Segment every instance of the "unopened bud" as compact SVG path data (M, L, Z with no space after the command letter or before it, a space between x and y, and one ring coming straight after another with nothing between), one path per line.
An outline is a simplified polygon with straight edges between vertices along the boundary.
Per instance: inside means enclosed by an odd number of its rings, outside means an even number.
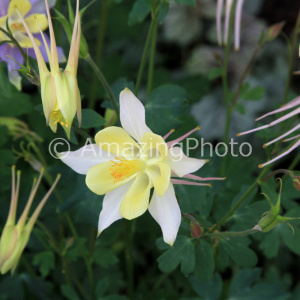
M300 191L300 176L296 176L293 180L293 184L296 189L296 190Z
M270 204L270 210L264 214L256 226L261 229L262 232L268 232L279 224L283 222L288 222L286 221L298 219L300 218L282 217L284 216L279 215L280 211L280 202L282 186L282 182L280 178L277 179L280 180L280 189L277 202L274 206L271 200L267 195L263 194L266 197Z
M260 44L261 44L272 41L273 40L280 34L285 24L285 22L281 22L273 25L268 28L267 29L266 31L262 33L260 40Z
M197 221L193 221L192 223L191 221L191 234L194 238L199 239L203 232L203 228L202 227Z
M106 126L104 127L114 126L117 120L117 114L114 110L107 108L105 112L105 113Z

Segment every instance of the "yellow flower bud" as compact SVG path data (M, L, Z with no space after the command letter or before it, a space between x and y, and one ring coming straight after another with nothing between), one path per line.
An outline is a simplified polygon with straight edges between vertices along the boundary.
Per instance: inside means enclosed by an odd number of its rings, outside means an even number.
M20 182L20 171L17 172L17 181L15 174L15 165L12 168L12 192L11 203L8 218L3 230L0 241L0 270L1 274L4 274L11 270L12 274L15 271L22 253L28 242L33 227L37 219L39 214L56 185L61 175L58 175L54 183L48 192L44 197L27 223L26 223L28 214L43 175L43 169L41 172L39 178L34 180L33 186L26 206L18 222L16 224L16 214Z
M51 46L50 50L45 40L42 30L40 30L46 48L50 66L50 72L48 69L37 44L33 36L21 15L19 15L23 22L24 27L32 43L37 58L41 85L41 94L44 112L46 119L47 125L50 125L51 130L56 132L57 128L57 123L61 125L70 139L70 131L73 120L77 112L79 127L81 123L81 99L77 81L77 72L80 47L81 29L81 25L79 7L79 0L77 2L77 8L73 31L69 56L67 65L64 71L60 70L58 62L58 57L53 27L47 0L45 0L46 4L49 26Z

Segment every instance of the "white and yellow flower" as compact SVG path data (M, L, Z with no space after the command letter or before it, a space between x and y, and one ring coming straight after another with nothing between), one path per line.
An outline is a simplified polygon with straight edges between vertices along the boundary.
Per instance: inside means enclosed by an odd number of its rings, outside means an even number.
M181 212L175 194L173 184L210 185L206 183L191 182L172 178L173 177L183 177L195 180L206 180L218 178L201 178L191 174L203 166L208 160L190 158L185 155L180 147L174 146L193 132L199 129L198 127L176 140L166 143L164 138L152 132L145 123L145 110L142 104L128 88L120 93L120 119L123 128L117 127L109 127L97 133L95 139L97 144L85 146L74 152L60 154L61 160L77 172L81 174L86 174L86 184L93 192L99 195L106 194L103 203L103 208L100 214L98 229L99 234L117 220L123 218L131 220L138 217L148 210L161 227L163 234L164 241L170 245L174 243L181 221ZM152 198L149 205L150 191L154 188ZM169 136L172 131L164 137Z

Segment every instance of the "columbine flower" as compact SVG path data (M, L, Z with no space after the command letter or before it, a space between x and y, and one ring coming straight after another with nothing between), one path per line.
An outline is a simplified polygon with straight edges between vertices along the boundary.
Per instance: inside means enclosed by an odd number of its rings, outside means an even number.
M120 93L120 119L123 128L111 126L100 131L95 136L96 144L85 146L78 150L67 155L63 152L59 155L62 161L78 173L86 175L86 185L95 193L101 195L106 194L103 201L103 208L100 214L98 229L99 234L118 219L125 218L130 220L143 214L147 209L160 226L163 233L164 241L170 245L174 243L181 220L181 214L172 184L207 185L211 184L186 181L179 179L174 179L170 177L188 178L194 180L211 180L219 178L202 178L191 174L203 166L207 160L190 158L185 155L180 147L175 147L175 145L200 128L198 127L176 140L166 143L165 139L175 130L170 131L164 138L153 133L145 123L145 110L142 104L128 88ZM150 191L154 186L154 190L151 202L149 203Z
M271 127L288 119L300 113L300 96L299 96L279 109L272 111L260 117L255 120L256 121L260 120L268 116L282 112L290 109L295 108L294 110L282 117L268 124L248 131L236 134L239 136L258 131L267 128ZM295 136L282 140L282 139L296 131L300 129L300 123L293 128L287 132L275 139L263 145L264 148L276 142L281 140L285 142L297 139L296 142L287 150L278 156L264 164L260 164L259 167L261 168L274 162L283 157L291 152L300 145L300 136L299 134Z
M18 9L20 13L25 20L28 27L33 34L36 43L40 48L41 53L46 60L47 57L46 50L39 33L39 28L34 20L37 20L40 26L43 31L48 28L48 24L44 2L43 0L0 0L0 27L6 30L6 25L7 21L13 36L26 53L28 48L28 54L33 57L36 57L34 52L32 43L27 34L21 20L18 15L16 9ZM22 64L24 63L24 59L20 51L14 43L5 43L0 46L0 62L4 61L7 63L9 79L20 91L21 87L21 76L15 70L20 69L18 63ZM57 49L60 62L65 59L62 49L58 47ZM9 39L4 33L0 31L0 43ZM45 39L49 45L49 39L45 34ZM55 5L55 1L51 1L51 7Z
M77 72L80 46L81 26L79 8L79 0L77 0L77 8L69 56L67 65L64 71L59 68L57 48L48 4L47 0L45 0L48 18L51 44L51 49L49 49L42 30L40 30L47 52L50 65L50 72L48 69L43 58L40 50L30 30L19 11L19 15L22 20L23 24L32 44L37 58L41 84L41 95L43 104L43 108L47 123L55 133L59 122L67 134L70 138L70 133L71 125L77 111L77 113L79 124L81 123L81 100L77 80ZM40 27L40 26L37 20L37 26Z
M225 15L224 41L222 37L222 11L223 13L224 0L218 0L217 5L216 19L217 33L218 42L220 46L224 44L226 45L228 41L229 31L230 19L232 8L232 6L234 2L233 0L226 0ZM240 31L241 25L242 9L244 0L237 0L236 6L235 9L235 22L234 26L235 44L235 50L238 51L240 47Z
M8 218L2 233L0 241L0 268L1 274L4 274L11 270L11 273L14 273L22 253L28 242L33 227L42 209L55 187L61 175L58 175L55 181L50 189L37 207L30 219L26 223L28 214L43 175L43 169L41 172L39 178L34 180L32 189L26 206L19 220L16 225L16 214L20 182L20 171L17 172L17 183L15 179L15 166L12 167L12 190L11 203Z

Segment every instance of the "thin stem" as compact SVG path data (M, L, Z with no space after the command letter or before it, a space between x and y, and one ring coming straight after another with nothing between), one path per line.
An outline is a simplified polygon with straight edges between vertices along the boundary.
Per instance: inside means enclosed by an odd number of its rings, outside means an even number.
M255 181L248 189L240 198L236 203L226 214L221 220L217 222L217 224L212 227L210 231L211 232L212 232L224 224L243 203L252 192L260 183L261 180L265 175L270 168L270 165L268 165L262 170L258 177Z
M63 253L58 246L56 241L54 237L50 231L48 229L41 221L37 221L37 223L45 233L48 237L50 241L50 245L60 257L62 261L64 268L66 271L66 280L70 285L70 281L69 277L71 277L79 291L82 294L83 298L89 300L90 298L89 296L84 289L82 285L78 279L75 272L72 271L71 266L68 262L67 258L65 257Z
M73 127L72 127L74 131L80 135L85 139L91 139L93 142L93 139L90 135L80 128L76 127L78 126L73 125Z
M153 78L155 59L156 45L157 41L158 25L158 21L156 18L153 32L152 41L150 53L149 68L148 76L147 95L150 95L152 89L153 83Z
M242 88L244 82L252 66L257 55L261 49L263 45L261 44L257 46L252 54L248 63L239 81L237 89L235 93L234 98L232 103L231 112L235 111L234 110L240 95Z
M134 269L132 255L133 234L133 233L135 225L135 220L132 221L128 221L126 229L126 243L125 254L126 262L127 274L127 278L128 298L131 300L133 299L133 295L134 277Z
M224 134L223 139L224 143L227 143L229 139L230 126L231 122L231 114L230 99L230 95L228 85L228 65L230 52L232 35L234 16L234 5L232 5L230 15L229 29L227 42L226 44L224 57L222 75L222 79L224 96L224 100L226 108L226 118ZM227 161L226 157L225 157L222 165L221 172L224 176L226 169Z
M261 180L264 182L268 181L267 180L275 175L280 174L284 174L289 175L293 172L291 172L285 169L278 169L272 172L264 178Z
M100 66L102 54L103 52L103 48L106 32L107 22L108 8L109 0L102 0L101 3L99 20L100 20L98 28L96 49L95 60L96 65ZM97 80L94 76L92 81L89 100L89 104L88 107L92 109L94 108L96 100L97 84Z
M93 298L95 298L95 292L94 279L92 267L88 257L82 245L80 245L79 248L82 256L85 262L85 263L87 270ZM49 185L52 186L54 181L51 175L47 170L47 164L41 152L34 142L32 142L32 146L35 151L37 154L45 170L45 171L44 175ZM77 231L71 218L68 212L66 212L65 215L67 223L75 239L78 240L79 237ZM55 189L54 192L59 202L61 203L63 202L63 198L62 197L57 189Z
M106 79L101 71L91 57L89 53L85 59L94 71L100 82L104 88L107 93L113 107L117 114L117 115L119 119L119 110L117 102L111 89Z
M26 62L27 59L27 56L22 48L14 37L8 32L7 31L0 27L0 31L1 31L15 44L21 53L21 54Z
M156 290L161 286L164 281L171 273L163 273L158 279L155 283L151 291L151 292L147 298L148 299L152 300L153 298L154 300L153 296Z
M157 21L156 20L158 15L159 9L159 5L153 14L152 13L152 18L150 27L148 33L145 45L143 52L139 69L136 84L135 88L135 92L136 96L139 90L143 74L147 58L149 48L150 44L153 34L153 32L156 26Z
M284 104L288 101L289 91L290 91L291 79L293 71L293 65L294 61L295 53L297 42L298 31L300 27L300 12L299 10L298 16L294 30L292 36L292 40L291 40L289 57L288 66L287 81L286 81L284 97L283 104Z
M208 233L203 235L203 237L216 238L221 237L219 238L230 237L240 237L247 236L251 234L259 232L261 230L254 228L243 231L235 232L222 232Z

